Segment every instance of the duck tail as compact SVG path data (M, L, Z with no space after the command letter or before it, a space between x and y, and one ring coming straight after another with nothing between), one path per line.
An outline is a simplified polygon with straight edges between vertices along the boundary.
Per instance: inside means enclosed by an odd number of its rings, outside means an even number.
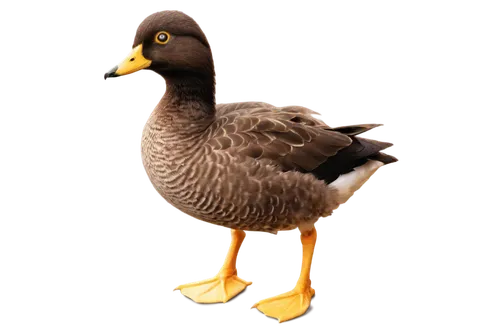
M365 158L369 160L374 160L382 162L385 164L393 163L399 161L396 157L380 152L394 145L391 143L378 141L370 139L358 137L354 137L361 145L365 151Z
M348 136L353 140L353 144L349 147L345 149L344 154L359 159L357 164L362 164L364 159L379 161L386 165L398 163L399 159L387 151L395 146L389 141L380 140L370 137L358 136L360 134L372 131L384 127L384 123L361 123L359 124L352 124L335 127L332 127L330 130L339 132Z
M399 160L395 157L381 152L377 152L379 153L373 155L369 157L372 160L374 160L382 162L382 163L387 164L393 163L398 161Z

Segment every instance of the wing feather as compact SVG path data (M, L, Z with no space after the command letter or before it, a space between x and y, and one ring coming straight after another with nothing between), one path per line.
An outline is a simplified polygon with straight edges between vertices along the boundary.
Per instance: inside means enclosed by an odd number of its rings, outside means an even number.
M265 103L253 102L242 103L224 104L217 105L217 118L207 133L211 133L206 143L214 152L221 151L226 151L239 156L247 156L259 160L266 160L278 166L284 171L292 170L309 171L316 168L342 149L349 146L352 141L348 134L333 130L320 120L311 116L318 113L303 107L291 106L280 108Z

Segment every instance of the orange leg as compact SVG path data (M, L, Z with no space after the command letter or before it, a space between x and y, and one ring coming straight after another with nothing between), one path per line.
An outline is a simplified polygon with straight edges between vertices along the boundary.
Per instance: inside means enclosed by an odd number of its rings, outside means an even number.
M245 231L231 229L232 241L227 255L223 265L219 272L215 277L205 280L197 282L181 285L173 290L180 290L182 294L190 298L197 303L213 303L226 302L237 295L245 289L252 282L247 282L241 279L237 276L236 263L237 255L245 236Z
M280 323L300 316L304 314L310 306L310 302L315 293L314 289L311 289L310 272L313 254L317 235L314 226L311 231L301 233L301 239L303 250L302 266L300 275L297 284L293 290L283 294L260 301L253 306L266 315L272 317L277 318Z

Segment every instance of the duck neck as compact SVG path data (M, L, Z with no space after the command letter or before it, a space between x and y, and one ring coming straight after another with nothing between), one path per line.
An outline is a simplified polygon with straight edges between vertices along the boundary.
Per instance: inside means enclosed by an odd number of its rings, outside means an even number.
M172 125L176 124L183 126L188 123L192 126L199 123L201 127L208 122L212 122L215 114L215 80L213 75L208 75L195 73L179 72L169 72L164 78L167 85L166 91L156 110L168 117Z

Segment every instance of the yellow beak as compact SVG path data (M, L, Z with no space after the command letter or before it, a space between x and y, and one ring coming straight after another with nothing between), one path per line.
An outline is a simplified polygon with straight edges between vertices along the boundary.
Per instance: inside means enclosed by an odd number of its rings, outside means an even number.
M135 47L122 63L108 71L104 76L105 80L109 77L115 77L129 74L140 70L148 67L151 65L152 61L145 58L142 53L142 48L144 47L140 44Z

